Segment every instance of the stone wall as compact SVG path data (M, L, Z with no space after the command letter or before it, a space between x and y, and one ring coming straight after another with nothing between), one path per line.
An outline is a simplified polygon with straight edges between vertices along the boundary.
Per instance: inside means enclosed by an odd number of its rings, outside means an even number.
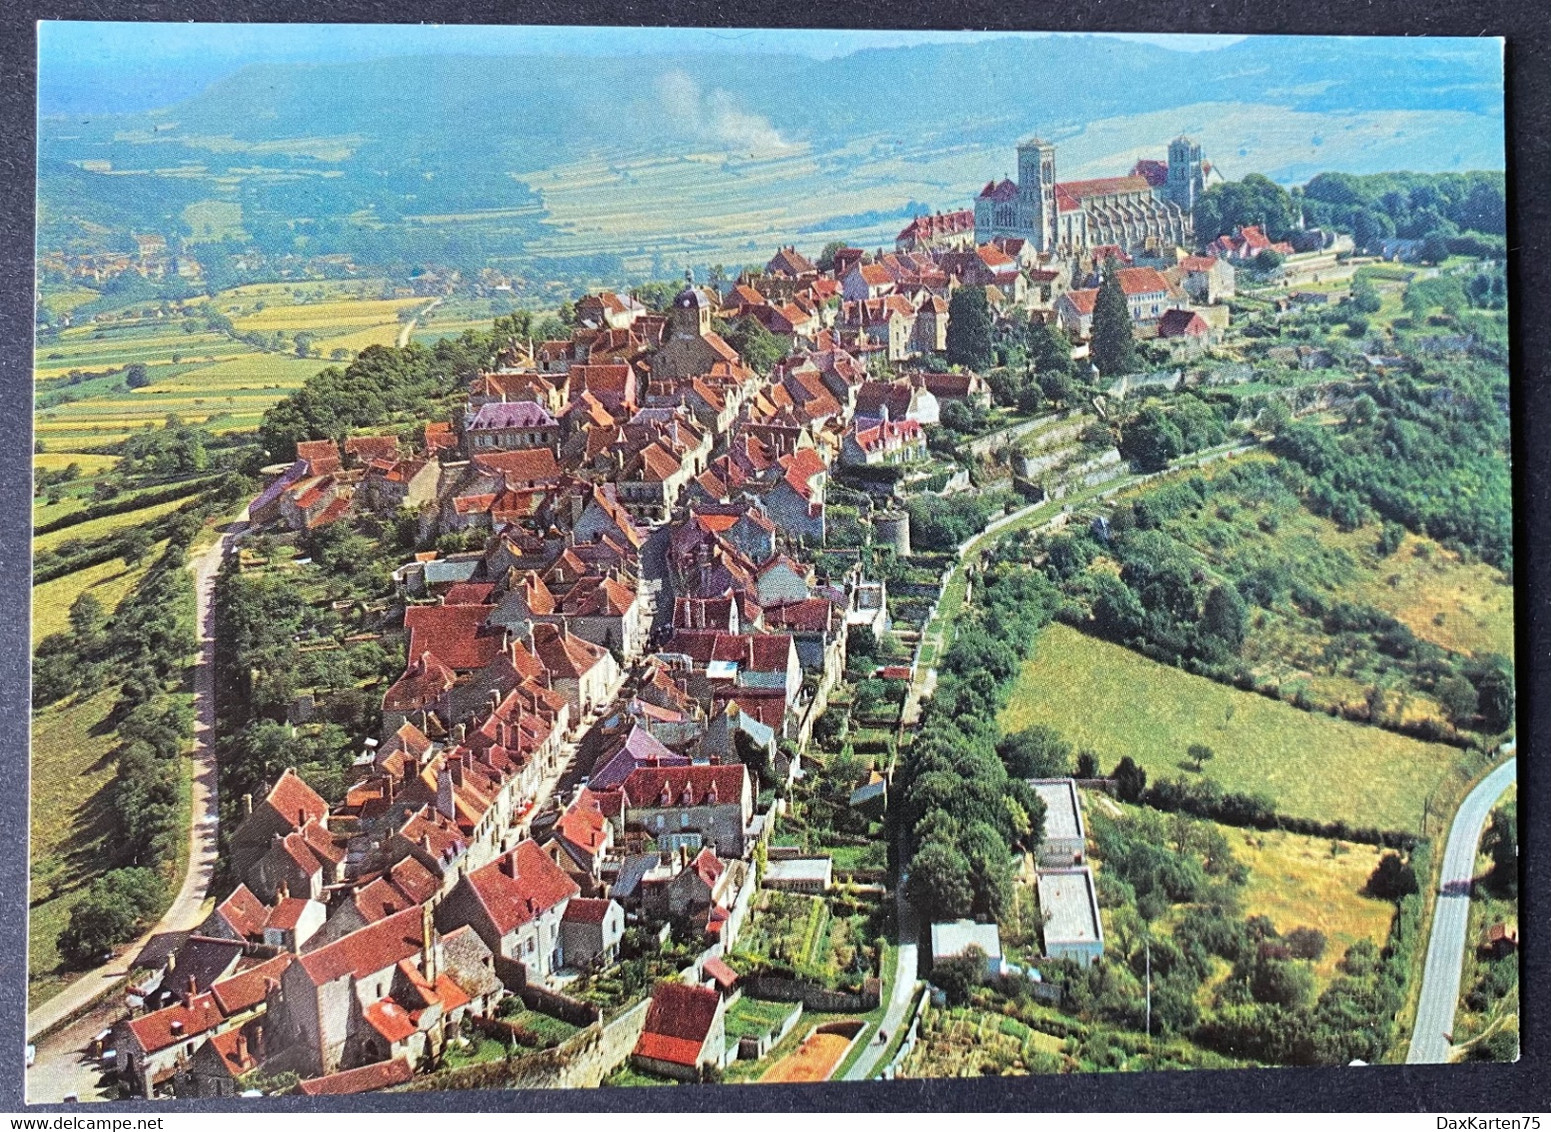
M741 981L747 994L755 998L786 1002L800 1002L809 1010L828 1013L857 1011L864 1012L874 1009L879 1005L880 997L876 980L868 980L865 991L859 994L828 989L813 983L767 974L751 975Z
M643 1031L650 1000L644 1000L606 1025L594 1023L554 1049L519 1057L439 1072L414 1079L399 1091L422 1092L479 1089L516 1089L593 1088L628 1059Z

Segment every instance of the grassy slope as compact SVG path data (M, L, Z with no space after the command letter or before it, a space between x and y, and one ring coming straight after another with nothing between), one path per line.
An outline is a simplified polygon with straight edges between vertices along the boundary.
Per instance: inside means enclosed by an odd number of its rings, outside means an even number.
M127 568L122 559L113 559L35 586L32 593L32 640L34 645L48 635L66 630L69 624L69 608L80 594L90 591L110 614L118 606L166 547L166 541L155 543L138 567Z
M1283 934L1298 926L1314 927L1327 935L1327 951L1313 966L1321 987L1336 975L1336 966L1349 947L1363 937L1382 947L1396 909L1392 903L1361 895L1382 853L1377 847L1280 832L1265 833L1222 827L1237 859L1249 868L1251 876L1244 892L1245 915L1265 914Z
M1460 758L1454 749L1307 712L1155 663L1129 651L1056 623L1043 633L1000 718L1005 731L1041 723L1054 726L1076 745L1094 748L1106 770L1128 754L1154 778L1188 775L1186 748L1197 741L1213 747L1215 754L1204 775L1230 790L1271 794L1279 811L1292 815L1394 829L1415 829L1427 795Z
M45 708L33 715L31 807L32 881L28 965L30 993L36 998L59 986L62 980L50 977L60 961L54 943L91 876L100 870L108 852L111 821L106 793L115 768L108 755L113 739L104 726L117 696L111 689L80 701L68 701Z

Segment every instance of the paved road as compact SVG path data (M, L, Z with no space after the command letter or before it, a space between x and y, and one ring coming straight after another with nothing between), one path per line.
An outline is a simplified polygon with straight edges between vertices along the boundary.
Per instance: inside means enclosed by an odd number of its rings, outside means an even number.
M1516 761L1511 761L1493 771L1469 793L1456 814L1447 842L1427 953L1417 1017L1407 1058L1407 1063L1443 1063L1449 1061L1450 1041L1459 994L1468 921L1471 885L1480 840L1492 806L1516 780Z
M29 1012L27 1030L30 1040L88 1005L128 974L137 956L153 939L193 929L204 917L203 905L216 864L218 815L214 737L214 623L213 590L219 566L247 524L243 520L228 525L220 540L194 560L198 657L194 680L195 715L191 820L188 868L176 898L158 923L105 964L79 977L56 995ZM39 1049L40 1063L46 1051Z
M871 1077L901 1026L905 1025L907 1014L917 985L919 924L912 907L905 898L902 884L896 888L900 944L897 948L893 988L879 1031L887 1035L886 1041L878 1042L876 1033L869 1036L866 1048L842 1078L849 1081L865 1080Z

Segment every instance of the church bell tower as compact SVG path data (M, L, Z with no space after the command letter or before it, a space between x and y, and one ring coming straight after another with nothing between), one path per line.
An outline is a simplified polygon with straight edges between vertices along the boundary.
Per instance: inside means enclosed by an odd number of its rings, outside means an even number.
M1043 253L1052 249L1056 231L1054 148L1052 144L1036 137L1017 146L1020 218L1025 238L1032 240L1037 250Z

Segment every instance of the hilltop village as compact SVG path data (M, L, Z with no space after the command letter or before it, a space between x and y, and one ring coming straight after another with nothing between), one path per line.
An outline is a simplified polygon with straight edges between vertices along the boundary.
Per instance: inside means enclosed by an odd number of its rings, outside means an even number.
M921 585L896 573L915 553L905 485L949 496L969 479L933 454L934 433L985 413L993 398L982 374L947 363L957 294L983 294L993 329L1059 328L1076 366L1087 367L1102 288L1119 285L1134 335L1175 365L1225 341L1237 274L1256 262L1294 280L1328 270L1351 243L1315 230L1275 244L1255 225L1198 243L1191 212L1215 172L1186 138L1122 177L1057 182L1054 147L1038 139L1018 147L1019 179L989 183L970 209L913 218L889 252L832 247L818 264L791 246L718 288L689 279L657 310L634 295L602 291L576 301L565 338L508 337L448 417L404 429L301 442L250 506L237 569L261 569L256 541L285 542L363 520L407 521L422 551L391 563L400 668L337 803L289 768L245 798L222 865L229 884L210 915L154 972L141 972L114 1040L119 1074L135 1095L231 1096L255 1090L327 1095L390 1088L600 1084L604 1079L717 1080L765 1054L807 1010L856 1013L909 1005L914 973L885 980L884 921L909 934L880 820L892 784L881 760L841 784L850 856L814 851L780 837L792 789L815 771L809 744L860 705L833 703L849 672L897 704L900 734L917 722L931 682L918 637L892 633L902 593L919 602ZM1020 792L1037 887L1040 954L1083 968L1105 952L1078 791L1071 778L1031 778ZM827 982L812 975L813 956L759 926L785 899L836 891L858 903ZM970 960L995 975L1023 975L1004 955L998 924L965 919L926 925L933 965ZM822 1025L850 1066L876 1063L893 1035L880 1027L877 1053ZM773 362L746 357L716 327L752 325L739 341L781 344ZM1112 452L1073 465L1083 484L1119 474ZM287 708L293 732L314 718L301 695ZM1048 469L1027 457L1027 480Z

